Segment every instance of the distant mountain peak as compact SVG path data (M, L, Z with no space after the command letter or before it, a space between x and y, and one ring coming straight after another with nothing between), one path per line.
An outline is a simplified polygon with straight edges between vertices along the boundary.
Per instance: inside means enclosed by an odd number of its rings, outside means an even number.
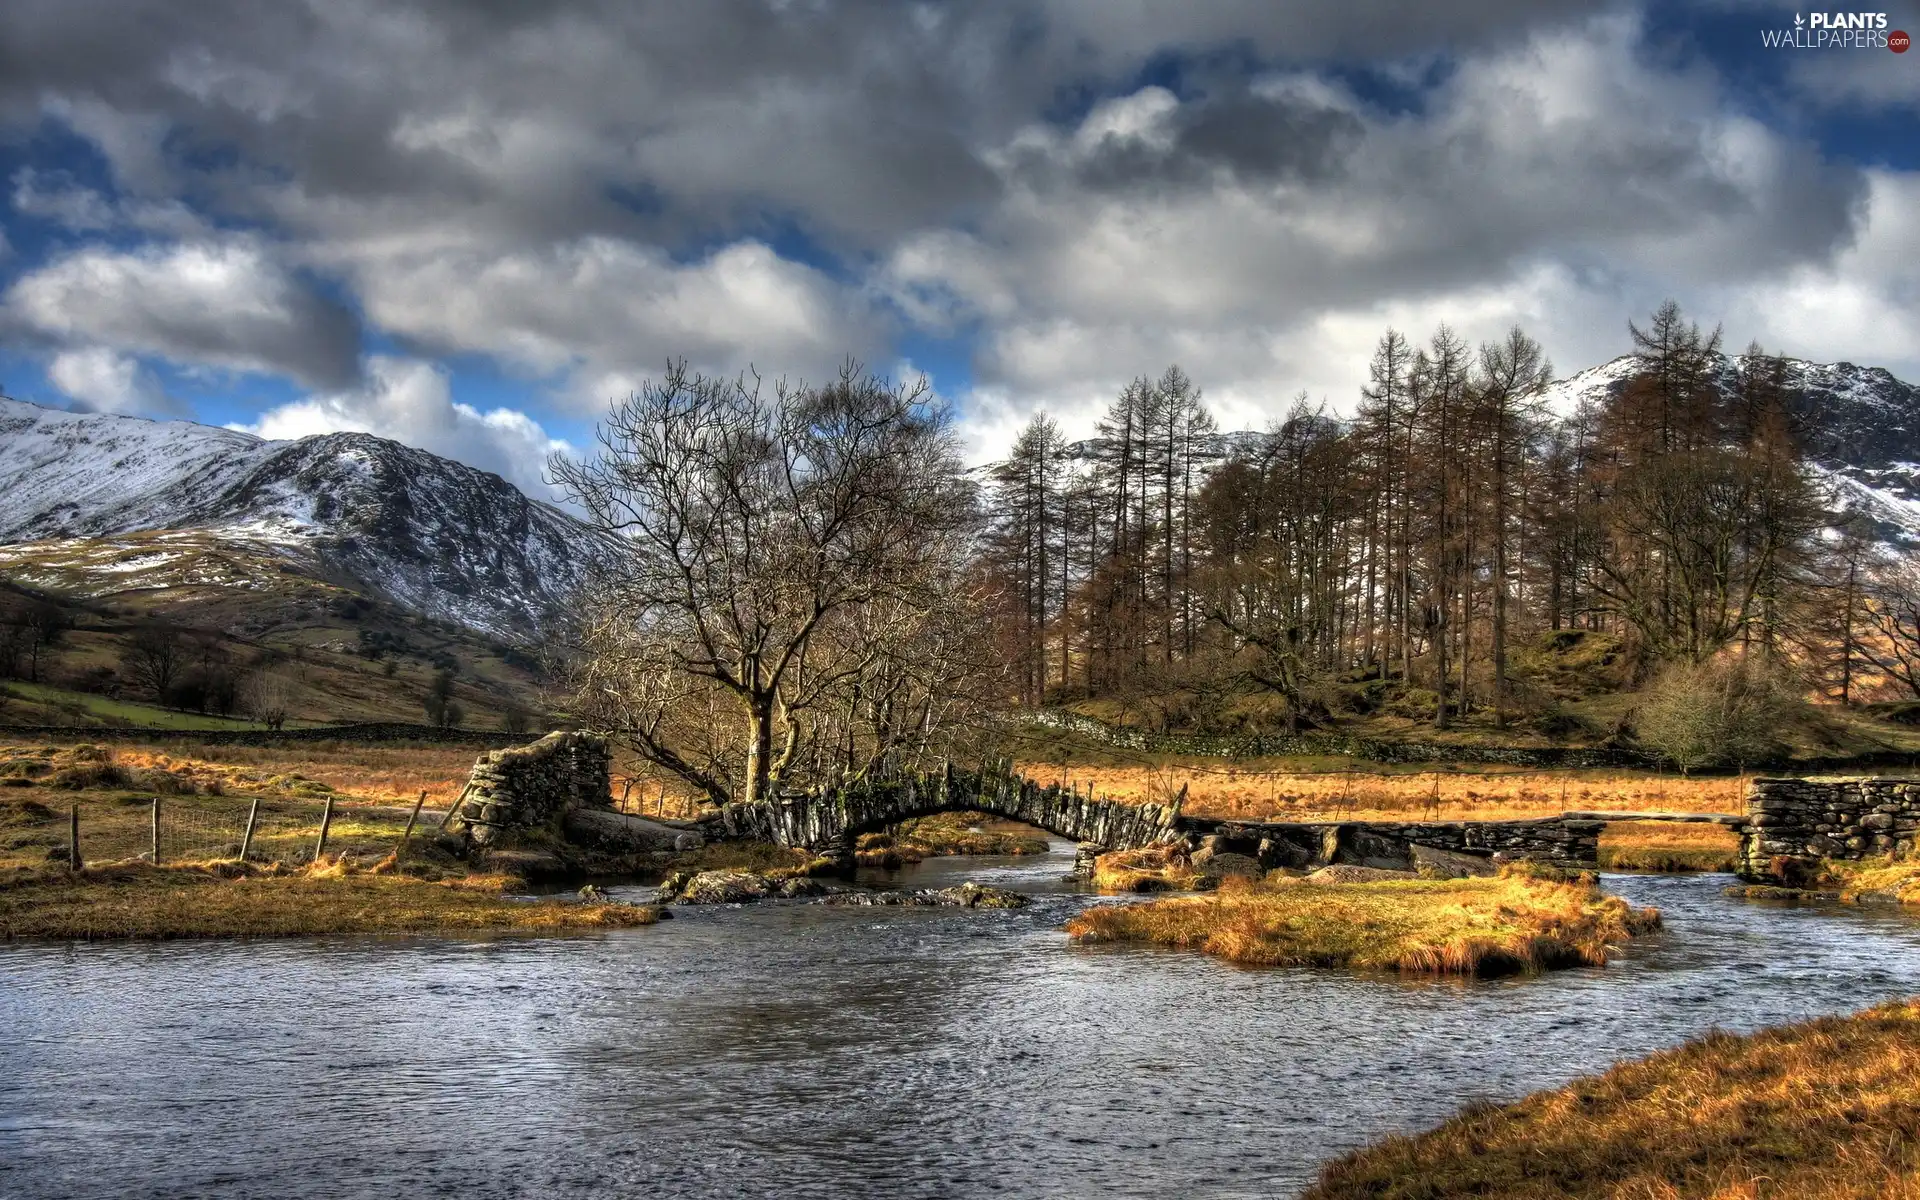
M253 549L272 552L313 572L423 613L510 640L526 640L561 608L605 543L600 534L551 505L530 498L496 475L373 435L341 431L282 442L190 422L71 412L0 398L0 492L10 499L0 518L0 543L107 536L157 529L198 530Z

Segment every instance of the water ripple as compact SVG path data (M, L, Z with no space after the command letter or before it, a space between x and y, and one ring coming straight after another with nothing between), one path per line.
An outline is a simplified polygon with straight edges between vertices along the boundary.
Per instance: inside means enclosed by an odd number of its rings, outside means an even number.
M1896 912L1737 905L1718 895L1724 878L1613 877L1610 887L1667 911L1669 926L1604 969L1483 983L1245 969L1178 952L1067 946L1058 926L1089 899L1060 886L1064 855L1034 861L933 861L892 881L940 887L970 876L1042 893L1023 911L851 910L794 905L691 911L665 925L580 939L372 939L0 948L0 1194L17 1197L142 1196L603 1196L631 1191L698 1197L1269 1196L1297 1190L1322 1160L1386 1132L1427 1126L1470 1098L1503 1100L1718 1027L1741 1031L1920 991L1920 923Z

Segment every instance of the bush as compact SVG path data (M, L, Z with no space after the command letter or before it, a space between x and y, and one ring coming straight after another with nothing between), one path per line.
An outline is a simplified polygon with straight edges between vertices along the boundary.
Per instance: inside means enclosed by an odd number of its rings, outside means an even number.
M1785 749L1776 734L1800 706L1784 678L1760 664L1740 657L1696 665L1683 663L1670 666L1656 678L1634 720L1638 741L1672 761L1684 772L1703 767L1754 764L1777 756Z
M1419 721L1430 721L1435 716L1439 702L1438 692L1422 687L1408 687L1388 700L1384 706L1384 711L1391 715Z

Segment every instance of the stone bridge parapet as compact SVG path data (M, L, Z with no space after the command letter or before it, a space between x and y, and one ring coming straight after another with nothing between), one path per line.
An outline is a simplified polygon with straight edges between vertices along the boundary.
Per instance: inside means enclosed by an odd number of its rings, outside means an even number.
M907 820L952 811L978 811L1033 825L1058 836L1111 849L1140 848L1171 840L1180 804L1126 803L1068 786L1036 783L1015 773L1004 761L976 772L948 766L944 771L864 781L824 794L813 793L783 796L771 801L729 804L701 824L709 837L755 839L828 853L847 851L859 835Z

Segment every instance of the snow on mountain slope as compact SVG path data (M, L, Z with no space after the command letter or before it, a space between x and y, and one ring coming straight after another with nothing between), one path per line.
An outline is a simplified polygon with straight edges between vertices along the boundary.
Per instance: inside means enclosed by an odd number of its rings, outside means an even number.
M1807 456L1843 506L1867 515L1887 541L1920 547L1920 387L1900 380L1884 369L1843 362L1828 364L1786 359L1785 382L1795 423L1805 439ZM1584 400L1599 401L1631 379L1637 363L1629 355L1550 384L1544 398L1555 414L1568 415ZM1721 388L1733 390L1741 360L1722 355L1716 373Z
M97 537L154 529L197 529L241 545L268 549L322 576L392 600L414 610L504 638L526 638L560 608L604 543L593 530L549 505L531 500L497 476L371 435L339 432L280 443L210 426L100 414L74 414L0 398L0 544Z

